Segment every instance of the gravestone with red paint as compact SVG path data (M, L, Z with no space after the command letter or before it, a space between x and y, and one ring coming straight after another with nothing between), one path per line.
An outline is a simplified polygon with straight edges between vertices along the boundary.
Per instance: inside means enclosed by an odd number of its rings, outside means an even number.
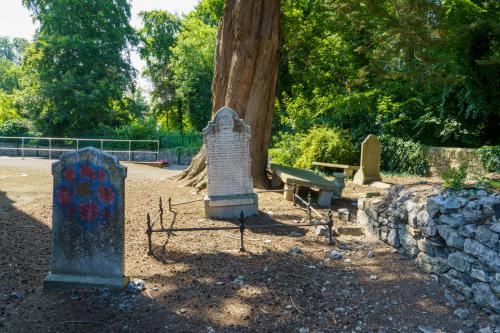
M52 258L51 271L44 281L44 290L88 287L102 287L121 288L129 282L124 273L124 185L127 168L119 163L116 157L94 148L91 147L63 154L60 160L52 164L53 185L52 248Z

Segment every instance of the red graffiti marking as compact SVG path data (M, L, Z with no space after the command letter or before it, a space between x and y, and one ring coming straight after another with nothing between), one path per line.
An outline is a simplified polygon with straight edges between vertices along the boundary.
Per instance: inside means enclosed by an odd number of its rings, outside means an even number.
M115 199L115 193L112 187L103 185L98 187L98 192L99 198L103 203L108 204L112 204Z
M107 180L107 176L105 171L103 170L99 170L98 175L98 177L99 181L104 182Z
M72 199L72 192L70 189L66 188L60 188L56 193L56 199L59 204L64 205L68 205L71 203Z
M109 220L110 216L111 216L111 212L110 212L109 208L105 208L103 215L105 220Z
M97 204L95 203L92 202L88 203L83 203L79 205L78 206L78 211L81 219L85 222L90 222L94 220L98 217L99 213L99 208Z
M75 178L75 173L73 169L71 168L64 170L64 176L63 174L64 179L68 182L72 182Z
M82 165L80 169L80 175L83 177L88 177L95 181L96 178L96 170L92 168L88 165Z

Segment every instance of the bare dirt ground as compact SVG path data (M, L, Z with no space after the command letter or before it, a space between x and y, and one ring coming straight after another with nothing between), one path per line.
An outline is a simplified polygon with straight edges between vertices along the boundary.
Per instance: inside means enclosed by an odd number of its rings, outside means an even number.
M476 332L481 327L494 324L473 305L458 302L458 307L467 307L472 313L471 320L464 322L453 315L452 298L444 296L444 289L426 275L418 271L413 260L405 257L380 242L365 237L339 236L335 246L328 245L323 237L316 236L313 228L301 227L299 222L307 215L276 193L259 194L260 216L247 223L296 223L296 228L267 231L262 229L248 230L245 237L247 252L239 252L239 231L197 232L155 235L153 239L154 256L147 256L146 213L150 212L157 220L158 198L172 197L174 203L202 198L202 193L195 193L169 178L179 171L128 164L126 187L126 275L146 281L146 289L137 295L126 290L111 292L107 290L46 293L42 292L42 281L50 269L50 241L52 180L49 161L0 158L0 332L300 332L343 332L419 332L418 326L438 328L445 332ZM165 224L179 227L235 224L235 221L208 221L203 218L203 202L174 207L176 214L165 214ZM336 203L336 208L348 207L355 216L354 199L362 193L373 191L370 187L358 187L349 182L344 193L347 198ZM341 251L343 259L327 260L330 250ZM302 251L295 255L289 251L296 245ZM403 180L395 178L385 178L387 182ZM368 256L370 250L375 256Z

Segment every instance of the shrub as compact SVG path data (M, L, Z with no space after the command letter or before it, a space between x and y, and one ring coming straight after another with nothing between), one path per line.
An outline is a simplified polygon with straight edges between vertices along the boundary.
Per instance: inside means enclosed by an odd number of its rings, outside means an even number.
M482 163L487 172L491 172L500 173L500 145L495 146L484 146L478 149L479 156Z
M312 161L318 161L332 163L351 164L358 161L357 160L356 146L352 143L349 133L347 131L334 128L320 127L313 127L300 141L298 147L300 154L294 165L295 167L304 168L312 168Z
M273 147L269 150L269 154L272 159L273 163L289 166L293 166L295 162L299 157L301 153L299 146L300 141L303 137L303 135L299 134L294 135L290 133L281 133L281 131L275 140Z
M379 139L382 145L381 167L384 171L410 174L414 175L425 176L427 172L427 161L425 151L425 146L419 143L410 140L398 138L386 135L381 135Z
M463 188L465 180L467 176L467 168L466 164L462 164L459 168L451 168L447 171L443 172L440 176L442 178L444 187L458 190Z
M0 136L37 136L41 134L35 133L33 129L32 123L25 119L21 118L12 118L0 124Z

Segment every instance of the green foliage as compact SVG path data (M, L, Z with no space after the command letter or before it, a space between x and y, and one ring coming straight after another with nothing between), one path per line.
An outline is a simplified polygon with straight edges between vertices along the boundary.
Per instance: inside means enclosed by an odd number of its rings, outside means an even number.
M280 66L278 99L274 131L304 132L318 124L348 129L354 141L358 143L369 133L386 134L431 145L462 146L476 147L488 142L498 142L499 110L500 100L499 85L500 59L498 18L500 14L500 2L492 0L482 2L466 0L438 1L376 1L282 0L282 28L284 44Z
M316 161L332 163L351 164L357 162L357 158L356 149L350 138L348 132L334 128L318 127L314 127L307 133L299 143L299 147L301 154L294 164L296 167L308 169L312 167L312 162Z
M171 113L176 111L171 108L175 101L175 87L173 83L173 71L171 63L172 55L171 47L175 44L177 35L181 28L181 19L176 15L160 10L152 10L154 11L141 12L140 16L143 22L143 26L139 31L139 35L141 39L141 45L139 49L140 55L147 65L144 75L150 79L153 87L151 92L153 115L158 118L165 112L168 117L172 117Z
M464 163L458 168L451 168L447 171L443 172L440 176L442 178L444 187L453 189L458 190L463 188L465 180L467 177L467 167Z
M6 93L1 90L0 91L0 124L2 124L7 121L14 119L20 118L20 117L14 104L14 96Z
M317 161L333 163L354 164L357 160L357 151L347 132L336 128L318 127L314 127L306 134L299 134L295 135L287 134L282 134L270 153L274 163L308 169L312 168L312 162Z
M304 136L299 134L295 135L291 133L284 133L280 132L274 139L274 143L273 148L269 149L269 154L272 159L273 163L288 166L293 166L300 156L301 155L301 151L299 147L299 144L303 137Z
M194 10L182 19L165 11L154 11L140 13L145 26L140 31L142 43L140 55L147 63L146 75L151 79L153 85L152 98L154 116L169 128L187 130L200 130L206 126L211 114L211 84L213 73L213 58L215 50L215 38L218 22L223 12L224 0L202 0L197 5Z
M21 75L21 67L18 65L4 58L0 58L0 91L3 91L12 94L14 90L19 89L20 86L19 83Z
M485 169L489 172L500 173L500 144L495 146L484 146L478 149L478 153L482 163Z
M41 133L36 132L33 127L31 122L27 120L18 117L14 117L3 122L0 122L0 136L39 136Z
M215 41L216 27L206 24L200 19L195 16L185 18L183 22L183 29L179 34L175 45L172 49L173 57L172 65L173 69L173 81L176 87L176 92L183 102L184 108L187 112L189 122L194 130L200 130L205 127L211 115L211 85L213 74L213 59L215 51Z
M125 91L132 91L134 71L129 62L124 56L130 46L136 42L135 32L129 24L130 14L130 5L128 0L101 1L85 0L24 0L23 3L34 13L34 18L39 24L34 44L27 49L23 63L24 73L22 102L29 116L39 130L48 135L80 135L88 133L101 126L116 126L130 120L130 115L125 108L123 98Z
M15 64L19 64L22 58L22 54L29 44L27 40L23 38L12 38L0 36L0 59L4 59Z
M390 172L404 173L422 176L426 176L427 172L427 161L424 146L411 140L394 137L386 135L383 135L379 137L382 146L381 161L381 166L382 170Z

